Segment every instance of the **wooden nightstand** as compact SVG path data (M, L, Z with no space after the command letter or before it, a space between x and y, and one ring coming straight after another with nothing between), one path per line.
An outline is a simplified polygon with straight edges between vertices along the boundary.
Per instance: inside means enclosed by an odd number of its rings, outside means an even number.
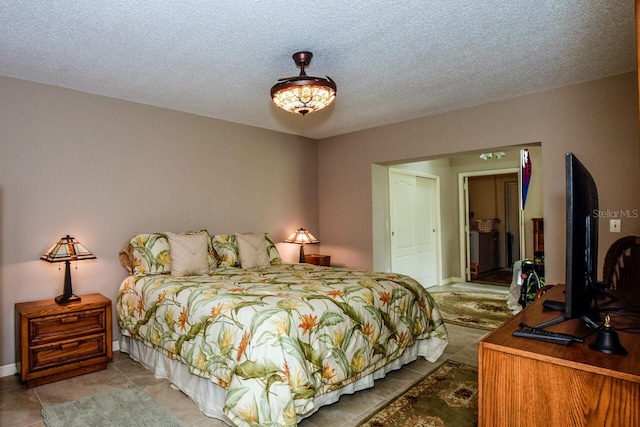
M20 303L15 304L16 316L16 357L20 380L26 382L28 388L104 369L112 356L112 321L111 300L100 294L81 295L81 301L62 305L57 304L53 299Z
M305 254L305 262L311 264L322 266L330 266L330 259L331 257L327 255L313 254Z

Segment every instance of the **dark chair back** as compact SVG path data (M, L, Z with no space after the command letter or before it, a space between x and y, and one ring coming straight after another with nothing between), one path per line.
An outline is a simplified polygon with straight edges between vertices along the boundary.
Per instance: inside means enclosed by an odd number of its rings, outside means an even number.
M636 236L626 236L613 243L607 252L605 257L603 271L603 279L605 288L624 291L640 290L640 237Z

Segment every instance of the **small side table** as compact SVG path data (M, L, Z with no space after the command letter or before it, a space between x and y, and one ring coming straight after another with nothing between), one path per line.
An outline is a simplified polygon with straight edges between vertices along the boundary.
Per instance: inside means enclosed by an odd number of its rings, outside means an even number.
M106 369L107 363L112 357L112 317L111 300L100 294L81 295L81 301L61 305L56 303L53 299L19 303L15 304L16 322L16 350L19 376L21 381L26 382L28 388L96 371Z
M330 258L332 258L328 255L312 254L305 254L305 262L307 263L316 265L321 266L330 266Z

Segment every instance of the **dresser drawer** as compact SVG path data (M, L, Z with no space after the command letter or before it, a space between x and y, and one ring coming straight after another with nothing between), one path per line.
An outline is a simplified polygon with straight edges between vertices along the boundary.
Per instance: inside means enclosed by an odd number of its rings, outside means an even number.
M105 326L106 316L105 309L94 309L44 317L34 318L29 320L29 342L33 345L56 340L67 339L75 335L85 335L100 332L105 330Z
M105 334L99 334L66 341L35 346L29 349L29 368L32 373L41 370L88 359L107 355L107 344Z

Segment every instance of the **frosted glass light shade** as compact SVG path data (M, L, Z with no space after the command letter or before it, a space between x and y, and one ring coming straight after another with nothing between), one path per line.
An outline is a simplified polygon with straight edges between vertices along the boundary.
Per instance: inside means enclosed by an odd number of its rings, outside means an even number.
M291 113L304 115L310 113L321 110L331 104L335 98L336 92L332 87L328 86L312 84L299 85L292 85L283 88L275 92L272 96L273 102L280 108Z

